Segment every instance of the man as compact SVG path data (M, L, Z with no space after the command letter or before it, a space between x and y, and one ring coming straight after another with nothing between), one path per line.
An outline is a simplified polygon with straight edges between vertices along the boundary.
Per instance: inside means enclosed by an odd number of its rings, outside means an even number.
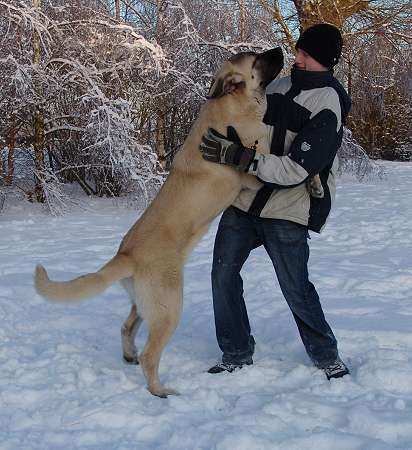
M255 175L262 184L260 190L243 189L232 206L223 213L218 229L215 243L212 274L213 303L218 344L223 353L222 362L209 369L209 373L230 372L245 365L252 365L255 342L251 332L245 303L243 297L243 283L239 272L253 248L263 245L271 259L283 294L292 312L305 348L314 365L324 371L328 379L342 377L350 372L339 356L335 336L325 319L316 289L308 278L308 229L320 233L329 214L335 191L336 154L342 139L343 123L350 109L350 100L345 90L332 74L341 54L342 38L338 28L327 24L319 24L307 29L300 37L296 45L297 52L291 76L275 80L267 87L267 109L264 120L271 138L270 154L255 154L255 150L243 146L232 129L228 138L211 129L203 138L199 149L206 160L230 165L242 171ZM319 173L324 193L322 199L309 196L305 181Z

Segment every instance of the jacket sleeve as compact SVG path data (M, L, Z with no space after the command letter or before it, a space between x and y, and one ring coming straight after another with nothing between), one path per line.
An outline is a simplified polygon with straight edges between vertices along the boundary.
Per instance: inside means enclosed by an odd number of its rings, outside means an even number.
M296 136L289 149L287 155L281 156L270 154L261 154L256 157L248 172L254 175L263 183L278 188L288 188L296 186L302 183L309 177L321 172L334 158L339 146L339 130L341 126L341 114L339 100L337 96L329 95L318 103L323 107L320 111L314 111L311 118Z

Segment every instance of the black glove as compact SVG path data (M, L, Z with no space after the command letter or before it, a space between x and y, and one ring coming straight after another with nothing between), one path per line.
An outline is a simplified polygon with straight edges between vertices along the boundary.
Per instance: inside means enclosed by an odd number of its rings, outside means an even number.
M200 150L204 159L211 162L219 163L229 165L243 172L247 172L254 159L256 151L255 149L244 147L236 131L233 127L227 127L228 137L224 136L212 128L209 128L206 134L202 136L202 140L199 146L199 150Z

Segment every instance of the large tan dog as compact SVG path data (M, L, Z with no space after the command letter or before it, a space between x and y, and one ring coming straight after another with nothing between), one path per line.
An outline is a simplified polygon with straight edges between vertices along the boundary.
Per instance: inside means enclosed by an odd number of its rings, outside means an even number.
M168 177L154 201L125 236L116 255L100 270L66 282L50 281L46 271L42 266L36 266L35 286L38 293L54 303L72 303L99 293L119 280L130 296L132 307L130 313L121 330L123 354L126 361L141 365L151 393L164 398L177 392L161 385L158 374L158 369L162 351L176 328L181 314L183 285L183 265L193 247L207 230L210 223L217 215L234 201L243 184L258 183L255 177L241 173L227 166L206 162L198 149L203 134L211 127L225 135L228 126L235 127L244 145L251 146L258 140L258 151L265 151L268 147L266 140L267 129L262 122L266 107L265 87L281 71L283 64L283 57L280 47L260 54L250 52L237 54L225 63L216 76L208 97L181 151L177 154ZM137 330L142 320L146 320L149 328L149 336L142 353L138 358L134 340Z

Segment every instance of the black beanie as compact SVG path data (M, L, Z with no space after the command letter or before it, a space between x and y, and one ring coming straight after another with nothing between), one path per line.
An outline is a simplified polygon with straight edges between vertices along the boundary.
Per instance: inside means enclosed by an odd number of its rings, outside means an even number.
M306 29L299 38L295 47L303 50L324 66L331 69L336 65L340 57L343 43L342 37L339 29L332 25L328 24L317 24Z

